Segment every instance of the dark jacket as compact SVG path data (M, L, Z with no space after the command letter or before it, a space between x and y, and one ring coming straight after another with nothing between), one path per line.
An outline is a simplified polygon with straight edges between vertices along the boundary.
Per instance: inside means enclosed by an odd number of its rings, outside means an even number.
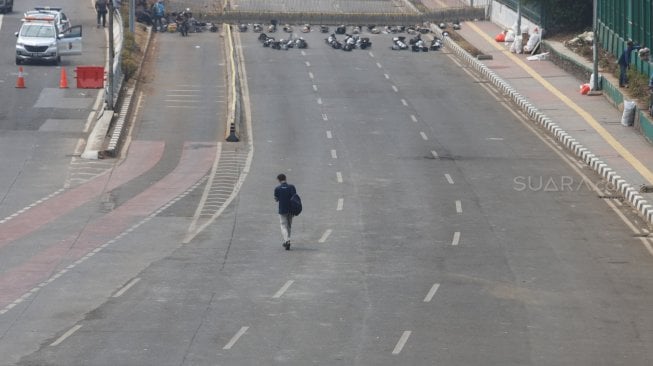
M275 200L278 202L278 214L290 214L290 199L296 192L295 186L284 182L283 182L275 188L274 193Z
M107 13L108 7L107 0L97 0L95 4L96 11L99 13Z
M626 67L630 66L631 62L631 56L632 52L641 48L642 47L633 45L631 46L627 46L627 47L623 52L619 58L618 60L618 64Z

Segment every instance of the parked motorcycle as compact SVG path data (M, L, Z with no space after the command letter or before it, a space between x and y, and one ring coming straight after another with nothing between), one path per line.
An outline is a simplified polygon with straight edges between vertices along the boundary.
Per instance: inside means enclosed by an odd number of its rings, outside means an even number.
M391 48L393 50L405 50L409 47L408 46L404 41L405 41L405 37L401 36L402 37L394 37L393 40L393 44Z

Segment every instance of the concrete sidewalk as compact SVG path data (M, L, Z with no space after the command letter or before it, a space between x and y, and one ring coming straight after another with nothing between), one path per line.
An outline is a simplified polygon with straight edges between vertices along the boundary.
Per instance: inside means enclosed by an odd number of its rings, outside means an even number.
M588 81L579 80L550 61L527 61L527 55L510 53L506 44L494 42L494 37L503 30L489 21L463 23L459 34L482 52L493 56L492 60L474 61L485 65L488 69L513 87L538 112L530 113L531 117L541 119L559 126L564 139L560 136L555 136L607 180L616 185L626 199L633 205L648 222L653 223L653 208L647 204L653 200L653 193L637 193L641 185L653 185L653 146L634 128L621 126L621 112L603 96L592 96L580 95L579 85ZM558 129L548 128L557 135Z

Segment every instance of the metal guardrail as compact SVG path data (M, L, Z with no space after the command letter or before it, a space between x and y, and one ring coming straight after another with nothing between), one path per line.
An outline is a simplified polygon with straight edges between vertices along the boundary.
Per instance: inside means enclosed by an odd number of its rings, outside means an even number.
M283 12L261 11L237 11L229 10L219 14L205 14L204 19L218 23L266 23L273 19L277 20L281 23L296 24L413 24L429 21L450 21L472 19L485 19L485 8L458 7L441 9L417 14L418 13L341 13L331 12L327 13L317 12Z
M118 7L114 11L114 45L115 53L114 64L112 65L114 74L113 95L113 106L109 109L113 110L116 105L121 88L124 80L121 65L121 60L123 44L123 20ZM105 83L105 95L108 95L110 91L108 83ZM104 100L108 102L108 98L106 96Z

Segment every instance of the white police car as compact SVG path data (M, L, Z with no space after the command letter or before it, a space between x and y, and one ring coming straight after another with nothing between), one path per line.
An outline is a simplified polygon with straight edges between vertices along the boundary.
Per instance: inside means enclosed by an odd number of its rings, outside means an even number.
M61 60L61 56L78 55L82 55L82 26L67 26L65 30L60 29L57 23L62 24L60 21L53 17L48 19L44 17L26 17L23 22L19 31L14 34L17 38L16 47L16 65L28 61L45 61L59 64Z

